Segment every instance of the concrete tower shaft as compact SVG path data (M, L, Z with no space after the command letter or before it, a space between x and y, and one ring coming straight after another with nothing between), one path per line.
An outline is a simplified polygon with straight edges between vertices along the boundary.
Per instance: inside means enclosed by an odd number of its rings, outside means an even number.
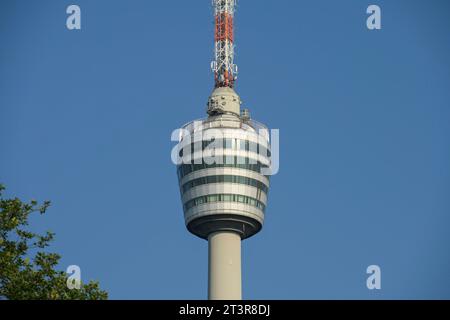
M208 298L211 300L240 300L242 296L241 265L241 239L236 233L230 232L218 232L210 234L208 239L209 245L209 262L208 266L209 274L208 280L209 284L208 293Z

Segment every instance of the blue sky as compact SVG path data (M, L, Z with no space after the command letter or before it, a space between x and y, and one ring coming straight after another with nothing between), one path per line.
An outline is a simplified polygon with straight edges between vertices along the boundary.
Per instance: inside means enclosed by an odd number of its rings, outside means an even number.
M280 173L272 178L264 231L243 243L243 296L247 299L335 299L450 298L450 165L450 26L448 1L281 0L260 2L260 6L241 0L236 17L237 62L240 71L237 90L255 119L280 130ZM213 21L210 1L93 1L7 0L0 3L0 181L7 185L7 195L28 199L51 200L53 204L46 215L32 220L32 230L57 232L52 249L62 254L61 269L73 264L80 265L83 280L97 279L113 299L205 299L207 284L207 243L187 233L184 224L175 168L170 159L170 132L188 121L205 116L205 104L214 83L209 64L213 56ZM66 7L74 2L82 9L82 31L66 30ZM382 8L382 31L369 31L366 27L366 7L376 3ZM375 263L382 269L382 290L369 291L366 286L366 268Z

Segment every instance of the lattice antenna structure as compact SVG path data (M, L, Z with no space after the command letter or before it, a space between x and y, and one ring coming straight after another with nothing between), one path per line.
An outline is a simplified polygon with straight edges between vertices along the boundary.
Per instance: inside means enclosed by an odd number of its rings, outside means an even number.
M236 0L212 0L212 4L214 9L215 19L215 59L211 64L212 71L214 72L215 82L215 88L228 87L233 88L237 77L238 70L237 65L234 64L234 15L236 7Z

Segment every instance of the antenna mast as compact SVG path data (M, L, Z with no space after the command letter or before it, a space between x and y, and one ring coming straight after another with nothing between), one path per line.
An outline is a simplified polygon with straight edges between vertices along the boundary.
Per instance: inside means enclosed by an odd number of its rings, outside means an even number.
M234 63L234 14L236 6L236 0L212 0L215 16L215 59L211 64L212 71L214 72L215 78L215 88L228 87L233 88L237 77L238 68Z

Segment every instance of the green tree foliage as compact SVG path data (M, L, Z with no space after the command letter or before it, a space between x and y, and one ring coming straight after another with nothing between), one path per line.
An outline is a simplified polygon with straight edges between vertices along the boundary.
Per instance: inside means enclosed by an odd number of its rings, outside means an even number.
M41 205L34 201L26 204L17 198L11 199L3 199L4 186L0 184L0 299L35 299L58 300L74 299L85 300L100 300L107 299L107 293L100 289L97 282L91 282L81 285L80 289L68 289L67 284L67 276L65 272L56 270L60 258L58 254L45 252L45 249L54 238L54 233L48 232L42 236L26 230L30 214L35 213L44 214L50 205L48 201Z

